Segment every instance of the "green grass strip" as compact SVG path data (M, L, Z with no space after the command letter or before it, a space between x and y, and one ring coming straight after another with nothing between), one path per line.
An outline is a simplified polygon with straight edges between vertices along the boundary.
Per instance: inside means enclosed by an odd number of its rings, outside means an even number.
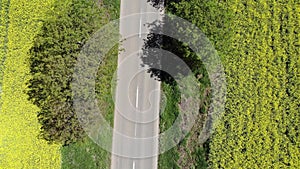
M84 168L95 169L109 169L111 160L111 153L103 149L95 143L87 136L82 142L78 142L61 148L62 159L62 163L61 167L64 169L80 169ZM111 88L113 87L112 80L113 75L115 72L117 67L118 49L118 45L117 45L107 53L105 58L98 70L95 89L96 91L99 107L104 113L103 115L106 119L111 125L113 128L113 123L114 103L112 97ZM107 0L104 0L102 5L106 8L107 14L111 20L118 19L119 13L120 1L118 0L111 1Z
M62 169L79 169L83 168L96 169L109 169L110 165L111 153L103 149L87 136L83 141L72 144L71 145L62 147L61 151L62 155ZM111 89L113 86L112 79L117 67L118 49L118 45L117 45L109 51L103 61L98 70L95 87L96 91L96 95L98 100L99 109L101 109L102 114L105 118L111 125L113 128L113 122L114 104L112 96Z

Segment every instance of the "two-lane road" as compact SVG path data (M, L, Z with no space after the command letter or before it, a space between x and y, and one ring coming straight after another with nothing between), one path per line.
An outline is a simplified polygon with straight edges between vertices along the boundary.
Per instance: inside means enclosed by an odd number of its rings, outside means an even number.
M156 169L157 165L159 122L160 83L161 82L155 80L147 73L141 69L141 51L144 44L144 40L147 35L142 32L148 32L145 24L150 23L156 20L161 20L162 17L153 18L153 16L149 16L145 13L149 12L162 13L147 3L147 0L121 0L121 6L120 33L123 40L121 46L123 50L119 53L118 60L118 65L116 93L114 120L114 128L112 149L111 168L114 169ZM125 16L133 16L129 18Z

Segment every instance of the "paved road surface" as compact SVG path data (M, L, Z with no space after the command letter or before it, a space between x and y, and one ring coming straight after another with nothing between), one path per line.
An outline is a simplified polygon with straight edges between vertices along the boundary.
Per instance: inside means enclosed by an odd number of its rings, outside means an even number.
M121 0L121 18L126 16L135 15L129 19L121 19L120 24L120 35L127 38L122 43L122 48L125 50L119 54L118 65L117 85L116 94L116 106L114 117L114 128L112 154L111 169L157 169L157 155L151 156L158 153L158 146L159 120L160 82L154 80L149 74L142 70L140 64L142 63L140 57L141 48L144 43L143 39L147 36L141 32L147 31L145 24L150 23L157 19L162 19L159 17L155 17L139 13L154 12L158 13L158 10L153 7L144 0ZM129 36L134 33L138 33L134 36Z

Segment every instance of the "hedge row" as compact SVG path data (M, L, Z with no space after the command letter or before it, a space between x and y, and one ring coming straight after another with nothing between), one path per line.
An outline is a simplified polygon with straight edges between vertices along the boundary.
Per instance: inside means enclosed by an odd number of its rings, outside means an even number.
M96 169L101 168L106 169L110 168L111 154L98 145L93 140L86 136L83 141L77 141L76 143L61 147L62 159L62 168L87 168ZM95 89L98 106L106 120L113 126L114 103L112 98L113 94L111 90L112 86L112 79L117 67L118 51L118 45L116 45L106 54L99 66L95 81ZM108 0L103 0L99 7L101 11L105 12L106 18L102 18L103 22L107 22L118 17L119 11L118 0L114 1Z
M93 0L71 0L63 2L58 1L55 5L52 15L53 17L43 22L42 31L36 36L33 46L30 51L30 71L33 76L29 82L29 89L28 94L31 101L41 109L38 113L38 118L41 125L41 136L48 141L65 145L75 142L82 139L84 135L84 131L78 121L73 106L72 92L70 84L72 81L73 70L76 63L76 59L82 47L91 34L95 32L101 25L107 21L105 11L97 7L98 4Z

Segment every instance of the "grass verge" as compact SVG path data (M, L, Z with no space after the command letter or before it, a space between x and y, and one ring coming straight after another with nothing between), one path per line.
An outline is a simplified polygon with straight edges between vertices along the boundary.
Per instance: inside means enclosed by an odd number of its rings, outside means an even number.
M84 140L70 145L62 147L61 151L62 155L62 169L80 169L84 168L95 169L110 169L110 160L111 154L105 150L95 143L87 135ZM99 107L104 113L102 114L104 117L111 125L113 128L113 122L114 104L111 91L113 74L117 67L118 49L118 45L116 45L107 53L103 61L98 70L96 80L95 89ZM103 0L101 5L108 11L107 15L110 20L118 19L119 15L119 5L120 1L118 0L108 1L110 0Z
M165 107L163 112L160 113L160 124L159 122L160 133L164 132L165 131L172 126L172 125L176 119L179 112L178 108L179 96L178 88L176 88L176 85L173 85L162 82L161 84L161 88L165 96L164 100L166 100L161 103L165 103ZM158 168L163 169L167 169L172 168L176 169L179 168L177 162L179 158L179 153L177 147L175 147L171 149L164 153L159 155L158 162Z
M200 64L199 69L194 69L194 73L200 75L198 80L202 87L199 92L201 95L201 107L200 112L196 121L190 132L186 136L179 144L171 149L164 153L159 155L158 167L161 169L178 168L207 168L207 152L204 147L204 146L200 144L198 140L198 136L201 131L203 124L204 119L207 112L209 100L209 87L210 83L206 72L204 67ZM165 106L164 110L160 113L160 134L166 130L172 126L177 117L179 113L178 107L180 100L180 92L176 84L170 84L163 82L161 84L161 88L164 93L165 97L163 103L165 102Z
M110 169L110 158L111 154L105 150L95 143L87 136L83 141L72 144L71 145L62 147L61 154L62 152L62 169L79 169L83 168L96 169ZM102 111L105 118L111 125L113 128L113 121L114 103L112 97L111 88L113 75L117 67L118 49L118 45L117 45L109 51L103 61L98 70L99 70L97 75L96 84L95 89L96 87L96 95L98 99L98 103L99 107Z

